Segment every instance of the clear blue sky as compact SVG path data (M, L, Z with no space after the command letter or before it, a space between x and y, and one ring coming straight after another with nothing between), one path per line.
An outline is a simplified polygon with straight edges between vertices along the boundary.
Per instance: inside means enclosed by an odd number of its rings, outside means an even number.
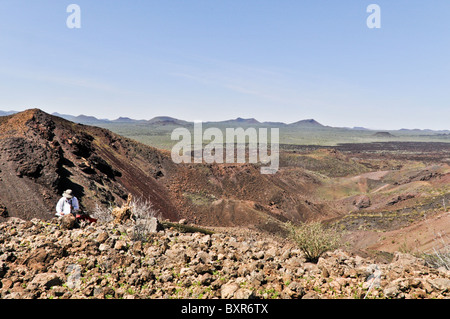
M381 129L414 128L450 129L450 0L419 1L409 0L382 1L344 0L158 0L72 1L52 0L0 0L0 110L22 110L36 106L50 113L83 114L112 119L122 116L144 119L165 115L187 120L222 120L240 117L253 117L261 121L281 121L289 123L299 120L313 118L328 126L362 126ZM376 2L381 8L381 29L368 29L366 6ZM73 2L81 7L81 29L68 29L66 7Z

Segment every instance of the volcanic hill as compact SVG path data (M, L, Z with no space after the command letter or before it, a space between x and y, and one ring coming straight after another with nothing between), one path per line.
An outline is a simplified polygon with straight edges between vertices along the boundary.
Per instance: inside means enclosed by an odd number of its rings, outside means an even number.
M8 215L27 219L34 218L49 218L53 216L56 202L64 190L70 188L81 201L82 207L88 210L94 209L96 205L120 204L122 199L126 199L128 193L151 200L155 208L159 210L164 217L171 219L178 219L177 209L172 205L171 196L163 185L155 179L161 174L161 166L170 167L170 157L155 149L118 136L107 130L73 123L58 117L50 115L38 109L32 109L20 113L0 118L0 206L6 210Z

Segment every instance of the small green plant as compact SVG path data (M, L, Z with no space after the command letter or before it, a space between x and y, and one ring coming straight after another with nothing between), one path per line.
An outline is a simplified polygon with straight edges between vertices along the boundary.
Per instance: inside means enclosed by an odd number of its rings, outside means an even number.
M296 226L289 222L287 225L290 230L292 238L306 256L307 261L317 263L319 259L325 252L336 249L341 246L341 242L342 234L331 228L326 229L320 222L305 223L299 226Z

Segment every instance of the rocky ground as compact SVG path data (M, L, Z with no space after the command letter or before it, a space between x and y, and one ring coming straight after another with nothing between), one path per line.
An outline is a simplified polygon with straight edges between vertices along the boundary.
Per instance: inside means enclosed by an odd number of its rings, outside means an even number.
M95 224L76 229L63 229L57 219L46 221L35 219L27 221L16 218L11 218L0 224L0 299L67 298L235 298L397 298L450 298L450 271L443 268L437 269L427 267L423 260L407 254L395 253L392 263L382 264L339 250L327 253L315 264L306 262L302 253L293 243L248 230L218 229L211 236L200 233L184 233L170 228L152 233L145 242L136 239L133 224Z

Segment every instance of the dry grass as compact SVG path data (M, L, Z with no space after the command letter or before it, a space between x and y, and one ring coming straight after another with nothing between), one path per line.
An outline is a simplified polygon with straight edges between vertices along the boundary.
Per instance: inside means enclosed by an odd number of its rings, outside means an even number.
M147 238L150 232L149 230L153 222L151 218L160 218L160 212L154 208L152 203L147 199L137 198L133 198L130 204L132 216L131 215L131 219L134 223L132 236L133 240L138 240L145 241ZM93 217L98 219L98 222L103 223L109 223L113 221L114 217L113 212L114 208L110 203L110 207L101 206L97 204L95 209L93 213Z
M424 254L423 257L426 262L432 267L437 268L443 267L448 270L450 270L450 245L449 240L447 235L444 239L443 235L439 233L434 240L435 240L436 246L432 248L432 253ZM440 246L442 248L436 248Z
M160 213L154 208L152 203L149 200L137 198L139 199L133 199L130 206L133 215L132 217L135 222L133 229L132 239L136 241L146 241L150 233L150 229L154 221L151 219L160 217Z
M111 203L109 207L102 206L97 203L95 209L92 213L92 217L96 218L98 223L107 223L112 222L113 218L112 212L114 208Z

